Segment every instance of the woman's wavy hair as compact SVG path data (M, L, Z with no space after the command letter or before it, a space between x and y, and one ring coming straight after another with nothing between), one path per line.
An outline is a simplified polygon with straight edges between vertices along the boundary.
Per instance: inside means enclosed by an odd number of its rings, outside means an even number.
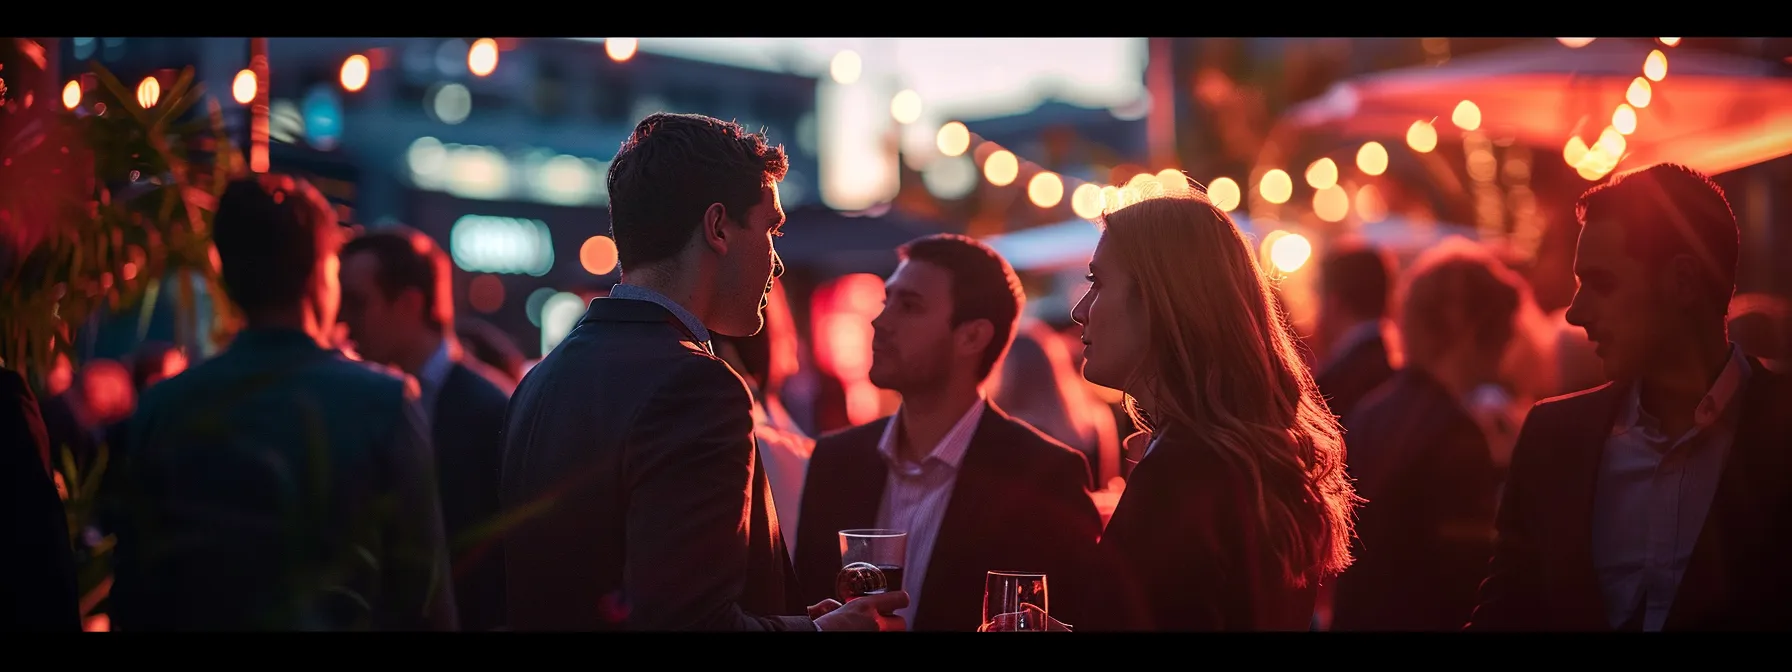
M1227 214L1200 195L1153 198L1111 212L1102 219L1106 249L1133 280L1135 305L1142 307L1148 333L1147 356L1125 389L1147 389L1153 406L1145 410L1129 395L1125 408L1141 428L1154 431L1167 425L1184 428L1237 470L1254 502L1262 530L1290 585L1305 587L1342 572L1350 563L1355 508L1360 501L1344 471L1345 451L1340 424L1322 399L1299 349L1298 341L1248 241Z

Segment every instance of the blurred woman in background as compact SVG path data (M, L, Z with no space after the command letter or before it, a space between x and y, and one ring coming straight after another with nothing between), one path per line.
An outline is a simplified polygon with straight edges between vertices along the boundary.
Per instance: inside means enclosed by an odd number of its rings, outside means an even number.
M1070 355L1063 338L1042 322L1026 318L1020 325L1013 343L992 386L991 395L997 406L1051 437L1084 453L1091 467L1092 489L1099 489L1119 474L1119 442L1112 413L1090 394L1071 362Z
M1083 327L1084 375L1091 383L1125 391L1128 411L1150 438L1100 542L1102 573L1099 601L1112 607L1085 630L1309 630L1319 584L1348 567L1355 495L1344 473L1344 446L1337 422L1322 400L1251 246L1226 213L1199 196L1154 198L1108 213L1090 268L1091 287L1072 314Z

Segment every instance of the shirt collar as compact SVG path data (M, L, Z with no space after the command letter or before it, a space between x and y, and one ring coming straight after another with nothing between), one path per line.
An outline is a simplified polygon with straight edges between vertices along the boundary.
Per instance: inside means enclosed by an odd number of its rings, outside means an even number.
M969 447L979 421L987 407L987 402L981 395L922 461L922 465L909 464L898 456L898 435L902 409L890 417L878 444L878 452L891 469L914 475L925 463L938 462L955 469L959 467Z
M421 386L428 390L439 389L443 384L457 358L453 350L453 343L450 339L444 338L441 344L428 360L423 365L418 372L417 377Z
M676 302L656 291L639 286L617 283L608 293L611 298L645 301L657 304L669 311L681 322L706 349L712 349L711 343L712 337L709 331L699 319Z
M1694 425L1699 428L1705 428L1717 422L1740 393L1751 371L1748 359L1738 345L1732 343L1729 358L1724 368L1695 410ZM1645 425L1652 426L1657 423L1640 406L1640 384L1631 383L1623 409L1613 431L1614 435L1621 434L1633 428Z

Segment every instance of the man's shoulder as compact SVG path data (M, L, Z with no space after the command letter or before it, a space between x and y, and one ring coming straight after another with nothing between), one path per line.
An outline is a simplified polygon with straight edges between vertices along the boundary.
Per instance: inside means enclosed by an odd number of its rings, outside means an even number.
M854 447L861 447L867 445L875 446L886 429L893 416L887 415L865 423L825 433L816 439L815 452L818 456L825 451L831 454Z
M1615 396L1622 393L1623 387L1615 382L1607 382L1598 386L1543 399L1535 403L1528 417L1543 421L1559 422L1564 421L1588 421L1594 419L1585 415L1591 412L1596 411L1610 404Z

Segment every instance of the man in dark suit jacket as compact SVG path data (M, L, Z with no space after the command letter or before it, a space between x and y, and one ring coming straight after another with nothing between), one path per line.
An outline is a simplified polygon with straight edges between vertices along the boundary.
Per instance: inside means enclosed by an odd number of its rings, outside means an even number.
M820 438L811 459L803 498L797 564L806 600L834 597L835 576L843 564L837 532L855 528L896 529L908 534L903 586L914 600L905 611L914 630L976 631L981 624L986 571L1042 572L1070 583L1090 558L1101 531L1100 517L1086 489L1089 479L1086 457L989 405L979 389L1011 343L1025 296L1009 263L988 246L964 236L946 234L918 239L898 249L902 262L887 282L885 308L873 322L871 382L903 395L898 414ZM1077 606L1066 588L1050 595L1054 617L1075 624Z
M455 615L431 451L414 393L401 378L345 358L326 345L340 302L336 271L341 231L331 207L315 189L289 177L265 175L232 183L219 201L213 231L225 291L247 322L224 353L148 389L134 416L125 484L128 503L119 519L111 623L117 630L454 630Z
M907 603L901 592L858 600L817 604L804 614L754 441L751 398L742 379L711 350L709 331L744 337L760 330L766 291L780 266L772 243L785 219L775 187L788 168L784 152L734 123L697 115L654 114L640 122L611 163L608 179L612 227L624 276L608 297L596 299L567 337L525 376L513 397L506 420L501 493L503 504L520 522L504 536L510 627L517 630L719 630L788 631L901 629L901 620L883 615Z
M1585 328L1612 383L1536 404L1519 435L1501 508L1494 556L1469 628L1490 630L1786 630L1792 627L1792 576L1784 565L1792 546L1792 384L1742 353L1725 335L1725 314L1735 287L1740 233L1723 191L1706 177L1681 165L1662 164L1621 176L1582 195L1576 210L1582 227L1574 269L1581 284L1567 313L1569 323Z
M497 529L501 429L509 396L502 376L474 359L465 356L453 332L454 318L450 262L446 254L425 234L405 226L387 226L347 242L341 253L342 316L358 353L367 360L396 368L417 381L435 452L444 525L451 549L451 567L461 630L488 631L502 627L504 616L504 577Z
M1335 247L1321 263L1322 304L1321 321L1332 336L1326 361L1315 380L1333 413L1345 417L1373 390L1390 379L1393 372L1383 334L1383 325L1394 272L1393 263L1386 251L1364 242L1347 241Z

